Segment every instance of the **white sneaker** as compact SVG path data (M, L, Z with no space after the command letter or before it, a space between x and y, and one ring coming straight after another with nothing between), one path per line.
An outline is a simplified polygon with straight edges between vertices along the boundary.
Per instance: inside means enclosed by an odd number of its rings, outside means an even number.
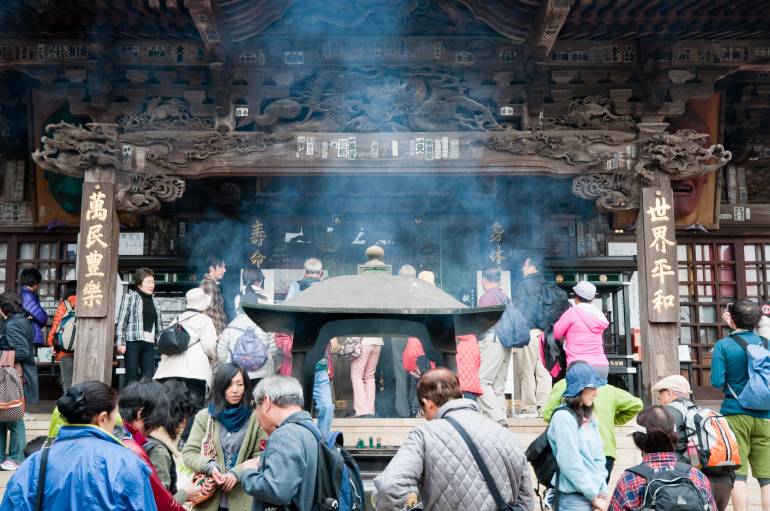
M11 459L7 459L1 463L0 466L0 470L7 471L14 471L18 469L19 465L20 464Z
M517 418L523 418L521 419L528 418L538 418L539 416L537 412L521 412L514 417Z

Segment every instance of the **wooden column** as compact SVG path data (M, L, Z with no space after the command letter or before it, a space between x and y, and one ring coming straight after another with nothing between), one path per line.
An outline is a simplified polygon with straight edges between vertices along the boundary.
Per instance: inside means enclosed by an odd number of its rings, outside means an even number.
M73 384L88 380L98 380L110 384L112 377L116 289L117 281L119 224L115 206L115 194L116 172L113 168L97 168L86 171L82 199L80 230L78 246L77 291L77 347L74 363Z
M678 273L673 202L673 193L669 176L657 171L654 183L643 186L636 232L639 277L643 396L646 402L651 402L651 386L666 375L679 374L678 348L680 332L679 325Z

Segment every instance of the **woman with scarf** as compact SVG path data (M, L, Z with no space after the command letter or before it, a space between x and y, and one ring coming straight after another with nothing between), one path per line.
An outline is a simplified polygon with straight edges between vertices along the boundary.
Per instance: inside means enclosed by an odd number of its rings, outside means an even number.
M155 288L155 276L153 271L148 268L140 268L135 271L134 278L136 290L131 290L123 297L118 315L116 331L116 343L117 351L125 356L125 373L124 384L126 385L140 378L151 378L155 370L155 344L163 329L158 302L153 296Z
M187 442L182 451L183 462L194 472L206 474L212 478L217 485L217 489L209 499L197 505L195 510L208 511L228 510L233 511L251 511L252 498L243 490L239 481L242 462L258 457L265 448L267 434L258 424L251 384L247 372L237 364L228 363L220 365L214 377L208 406L197 414ZM214 449L207 449L205 444L210 444Z

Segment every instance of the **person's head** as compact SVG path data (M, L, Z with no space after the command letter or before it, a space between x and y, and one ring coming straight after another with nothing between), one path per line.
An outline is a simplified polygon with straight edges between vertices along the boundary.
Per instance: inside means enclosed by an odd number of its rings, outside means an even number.
M261 426L269 435L289 416L302 410L304 403L302 387L298 380L287 376L277 375L262 379L257 385L254 394L258 418Z
M242 279L243 285L247 287L253 285L260 287L262 287L265 279L264 275L261 269L253 265L250 265L243 269L242 275Z
M206 259L206 263L207 271L208 275L217 281L222 280L226 272L226 265L224 259L221 258L215 255L209 255Z
M486 291L490 289L495 288L500 286L501 278L501 269L494 267L490 267L483 270L482 275L482 288Z
M320 260L316 258L308 258L304 263L304 276L311 278L321 278L322 274L323 267Z
M591 303L594 299L597 291L595 285L589 282L585 281L581 281L573 287L576 303L582 303L580 302Z
M154 293L156 283L155 282L155 275L152 269L142 267L144 268L138 268L134 273L134 282L138 290L146 294L150 295Z
M77 292L77 281L69 281L65 283L62 287L62 293L61 298L65 300L73 296L76 296Z
M180 381L174 380L167 380L162 383L169 405L166 424L163 427L171 439L175 439L181 434L191 416L195 413L196 409L193 398L185 384Z
M423 374L418 381L417 386L417 398L424 415L428 421L436 418L438 410L449 401L462 398L462 393L457 375L448 369L444 368L437 368L429 371Z
M0 294L0 313L5 318L17 313L22 313L23 311L21 296L16 291L8 290Z
M566 378L567 386L563 396L565 404L577 414L582 419L591 417L593 409L593 404L598 393L598 388L607 384L606 379L602 378L592 366L582 361L577 361L570 364L567 369Z
M254 404L254 399L252 393L252 386L247 373L245 369L239 365L234 363L226 363L219 366L213 380L210 396L211 402L218 412L227 408L244 407L252 407Z
M119 411L124 423L129 424L141 433L146 435L158 428L166 425L168 421L168 415L169 403L162 385L154 380L143 379L131 383L122 390L119 397Z
M99 381L85 381L69 388L57 401L56 405L59 412L68 424L88 424L97 426L108 433L112 433L117 420L117 393L113 388Z
M401 267L398 271L398 276L402 276L417 277L417 272L413 265L407 264L405 264L401 266Z
M201 312L205 311L210 307L212 299L209 295L207 295L203 289L196 287L188 290L185 296L186 298L186 308L195 310Z
M35 268L24 268L20 274L19 283L21 286L26 287L36 293L39 288L42 280L42 276L39 270Z
M540 271L542 267L542 261L540 257L536 255L532 254L527 256L523 259L521 270L523 278L535 273Z
M431 271L425 270L420 272L417 276L418 279L428 283L434 286L436 285L435 282L435 274Z
M36 452L40 451L47 440L47 436L38 436L26 444L23 450L23 454L25 458L27 458Z
M676 432L675 422L672 416L665 406L659 405L655 405L644 408L636 418L637 426L632 434L633 440L636 446L645 454L660 452L674 452L677 444L678 436Z
M663 378L652 387L652 393L657 397L657 401L662 405L666 405L678 399L683 399L690 400L692 392L689 381L684 377L678 374L674 374Z
M751 300L743 299L734 303L727 308L728 315L725 315L725 319L732 328L736 328L748 330L754 330L757 326L762 315L760 306Z

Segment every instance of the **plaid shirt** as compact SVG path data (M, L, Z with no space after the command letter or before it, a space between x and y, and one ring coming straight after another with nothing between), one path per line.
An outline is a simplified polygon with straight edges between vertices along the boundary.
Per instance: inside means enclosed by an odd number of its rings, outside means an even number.
M224 300L218 285L217 281L206 273L200 283L200 287L208 295L212 298L211 306L203 313L211 318L214 324L216 332L218 336L224 331L227 322L224 310Z
M642 505L647 481L641 476L626 470L618 482L609 505L609 511L638 510ZM646 454L641 462L656 471L672 469L677 464L677 458L674 452ZM704 474L695 468L690 469L690 478L694 483L696 487L708 501L711 510L717 509L711 490L710 483Z
M139 293L133 290L129 290L123 297L118 315L116 330L116 346L120 347L128 342L140 341L144 341L143 314L143 303ZM153 295L153 303L156 309L157 315L155 327L155 341L159 337L163 327L160 315L160 308L158 303Z

